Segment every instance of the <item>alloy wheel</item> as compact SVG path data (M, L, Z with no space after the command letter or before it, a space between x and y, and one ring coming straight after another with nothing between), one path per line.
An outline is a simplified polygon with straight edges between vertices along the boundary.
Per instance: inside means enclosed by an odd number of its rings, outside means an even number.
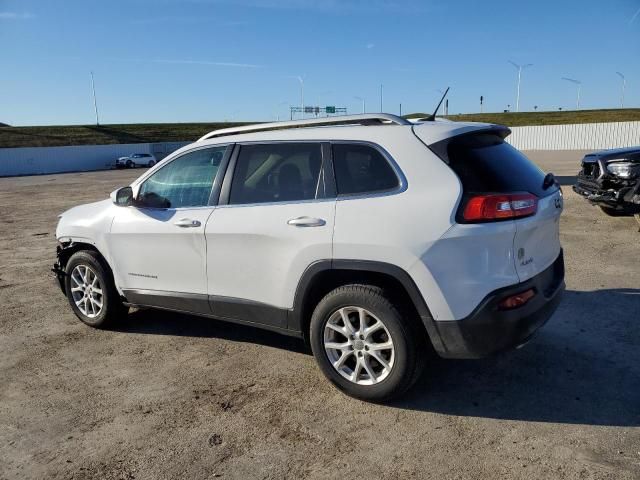
M104 300L102 286L96 272L86 265L80 264L75 267L71 273L71 294L76 305L82 314L89 318L95 318L102 312Z
M383 322L369 311L363 308L354 306L349 306L338 309L330 316L325 325L323 343L325 351L332 366L343 378L360 385L372 385L383 381L390 373L393 367L395 355L393 342L390 334Z

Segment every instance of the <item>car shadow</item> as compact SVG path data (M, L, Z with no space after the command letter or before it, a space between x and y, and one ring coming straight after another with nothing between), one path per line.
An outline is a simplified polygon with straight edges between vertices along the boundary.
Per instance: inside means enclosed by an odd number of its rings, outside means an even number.
M640 289L604 289L595 291L567 291L556 313L531 341L521 349L480 360L456 360L430 359L423 375L409 392L398 401L390 403L389 407L462 416L469 416L508 420L615 426L640 426ZM237 342L258 344L299 353L311 354L300 339L242 325L177 313L149 309L133 311L117 330L128 333L216 338Z
M567 291L557 312L529 343L521 349L486 359L462 361L435 359L428 367L426 372L409 394L393 405L399 408L448 414L510 420L616 426L640 426L640 289L613 289L583 292Z
M126 320L118 324L114 329L124 333L212 338L222 339L237 342L258 344L286 350L298 353L311 353L301 339L262 329L204 317L153 309L142 309L132 311Z
M562 176L556 175L555 178L558 183L562 186L569 186L574 185L577 181L577 176Z

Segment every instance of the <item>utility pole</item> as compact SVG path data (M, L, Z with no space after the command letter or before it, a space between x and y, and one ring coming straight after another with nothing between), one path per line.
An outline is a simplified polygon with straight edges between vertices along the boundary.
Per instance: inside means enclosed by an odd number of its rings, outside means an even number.
M509 63L513 65L518 71L517 86L516 111L517 112L519 112L520 92L521 76L523 68L524 69L533 66L533 64L529 64L521 65L517 64L514 62L509 60Z
M361 101L362 103L362 112L360 113L364 114L366 111L366 107L365 98L357 96L354 96L354 98Z
M94 107L96 119L96 125L99 126L99 120L98 109L97 105L95 87L94 76L93 71L90 72L91 76L91 81Z
M620 72L616 72L616 73L622 80L622 84L621 103L621 108L624 108L624 101L625 95L626 81L625 76Z
M402 116L402 105L400 102L399 107L399 116Z
M578 85L577 92L576 110L579 110L580 106L581 90L582 81L574 79L565 77L562 77L563 80L567 81L576 85Z
M380 113L382 113L384 112L383 103L383 86L381 83L380 88Z
M483 113L483 97L481 94L480 99L480 113Z

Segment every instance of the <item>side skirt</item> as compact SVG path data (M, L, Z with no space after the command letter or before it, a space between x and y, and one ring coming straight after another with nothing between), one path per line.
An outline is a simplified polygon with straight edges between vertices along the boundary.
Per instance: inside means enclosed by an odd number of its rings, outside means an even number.
M276 307L262 303L233 298L176 292L130 289L132 290L123 290L127 305L135 307L146 307L193 315L239 324L246 325L268 330L295 337L302 338L302 332L286 328L289 310Z

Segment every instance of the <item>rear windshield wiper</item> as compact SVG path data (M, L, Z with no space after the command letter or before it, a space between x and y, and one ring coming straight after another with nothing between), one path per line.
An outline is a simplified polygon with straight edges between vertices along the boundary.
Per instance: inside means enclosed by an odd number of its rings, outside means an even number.
M558 183L553 173L552 174L551 172L546 174L543 181L542 188L544 190L546 190L553 185L557 185Z

